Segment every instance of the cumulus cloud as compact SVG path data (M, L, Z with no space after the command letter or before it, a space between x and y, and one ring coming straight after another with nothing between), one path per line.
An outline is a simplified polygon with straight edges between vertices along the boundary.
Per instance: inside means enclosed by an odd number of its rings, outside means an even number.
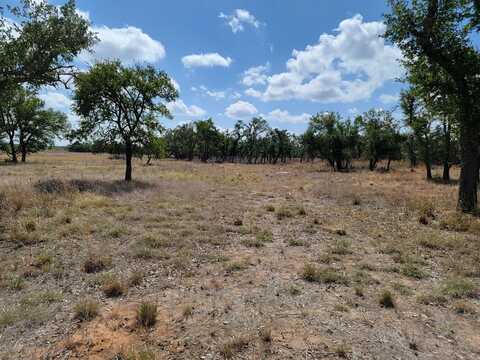
M325 102L352 102L368 98L387 81L395 79L402 74L402 68L398 61L401 57L401 51L395 47L387 44L381 36L386 30L385 24L381 22L364 22L360 14L345 20L340 23L335 35L327 34L322 34L316 44L307 46L304 50L294 50L291 58L287 61L285 72L268 77L266 87L261 97L264 101L298 99Z
M226 116L233 119L246 119L251 117L258 113L258 111L255 106L250 103L243 101L236 101L238 102L232 104L226 108L225 113Z
M229 67L233 60L229 57L225 57L217 53L207 53L205 54L194 54L185 56L181 59L183 63L186 68L201 67L213 67L217 66L224 67Z
M248 96L254 97L257 98L261 98L262 96L262 92L259 91L252 88L249 88L245 90L245 94Z
M139 28L131 26L120 28L110 28L106 26L91 28L97 35L99 42L94 46L93 53L85 52L81 54L80 59L84 61L91 62L98 60L119 59L126 64L132 64L136 62L142 62L155 63L164 58L166 54L165 49L161 42L153 39Z
M271 122L276 122L292 124L305 124L309 122L311 115L307 113L305 113L298 115L294 115L285 110L276 109L263 116L266 119Z
M66 112L70 112L71 107L72 103L72 100L64 94L60 92L56 91L45 91L39 94L39 98L44 101L47 108L51 108L55 110L58 110Z
M383 95L380 95L379 100L384 104L391 104L395 103L399 101L399 99L398 95L385 94L381 94Z
M168 102L167 107L169 110L173 115L193 117L200 117L205 115L206 111L203 109L195 105L187 106L184 102L183 100L179 99L174 102L169 103Z
M245 71L242 75L242 83L246 86L262 85L266 84L268 76L266 74L270 67L269 62L267 64L249 68L249 69Z
M249 25L255 28L259 28L261 24L255 17L255 16L248 11L244 9L236 9L231 15L227 15L222 12L219 14L219 18L224 19L231 29L234 34L244 31L245 27L244 25Z

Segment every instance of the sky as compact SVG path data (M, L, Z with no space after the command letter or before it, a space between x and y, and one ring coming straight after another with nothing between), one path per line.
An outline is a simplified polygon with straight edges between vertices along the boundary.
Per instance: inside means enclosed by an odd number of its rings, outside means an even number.
M83 53L77 61L84 68L98 60L118 58L126 65L149 64L167 72L179 90L180 100L168 106L175 118L161 120L166 127L173 127L185 122L212 117L220 129L231 129L237 120L248 120L255 116L263 116L272 126L299 133L306 129L310 116L318 112L335 111L348 118L373 108L394 109L402 84L396 80L403 75L398 60L402 57L399 49L386 42L381 36L385 30L382 14L389 11L385 0L297 0L293 1L223 0L178 0L174 1L140 0L77 0L77 6L82 16L88 17L100 41L94 48L94 53ZM49 107L70 113L71 101L67 89L42 89L41 96ZM55 5L63 2L50 0ZM75 116L71 113L70 118L75 122Z

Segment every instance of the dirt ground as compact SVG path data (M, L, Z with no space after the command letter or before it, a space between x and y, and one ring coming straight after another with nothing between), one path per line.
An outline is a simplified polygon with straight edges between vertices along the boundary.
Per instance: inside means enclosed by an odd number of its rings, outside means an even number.
M480 359L480 219L454 213L457 185L425 181L422 167L412 171L402 164L394 164L390 173L370 172L360 167L349 173L333 173L320 161L313 164L265 165L207 164L163 160L146 167L139 160L135 163L133 184L122 184L124 162L99 155L53 152L34 155L26 165L0 164L0 359L107 359L111 360L194 359ZM144 305L156 306L156 322L147 327L141 324Z

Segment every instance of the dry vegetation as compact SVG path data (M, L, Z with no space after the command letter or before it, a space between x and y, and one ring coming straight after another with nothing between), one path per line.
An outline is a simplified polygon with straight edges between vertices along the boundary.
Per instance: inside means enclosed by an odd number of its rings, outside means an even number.
M425 182L423 169L413 172L397 163L389 174L360 170L350 173L331 173L322 163L279 166L220 165L162 161L146 168L136 163L136 177L141 180L128 185L115 181L123 176L123 162L96 155L54 153L36 154L27 166L0 166L1 241L0 246L0 358L5 359L318 359L322 358L379 359L478 359L480 355L480 220L453 212L456 198L456 186Z

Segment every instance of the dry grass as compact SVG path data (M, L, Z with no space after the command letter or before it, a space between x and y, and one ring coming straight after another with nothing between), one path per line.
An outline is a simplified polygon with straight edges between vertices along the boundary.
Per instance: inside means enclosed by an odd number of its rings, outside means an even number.
M359 167L352 173L332 173L321 163L278 166L188 163L164 160L145 168L137 161L134 176L141 181L122 184L123 163L102 155L51 153L35 154L25 166L0 165L0 357L17 360L66 357L114 359L117 354L123 359L184 358L352 358L360 355L366 358L424 358L451 359L458 355L466 360L479 357L478 327L480 276L480 219L455 213L456 186L424 181L423 168L412 171L398 163L390 173L369 172ZM421 343L411 341L421 333Z

